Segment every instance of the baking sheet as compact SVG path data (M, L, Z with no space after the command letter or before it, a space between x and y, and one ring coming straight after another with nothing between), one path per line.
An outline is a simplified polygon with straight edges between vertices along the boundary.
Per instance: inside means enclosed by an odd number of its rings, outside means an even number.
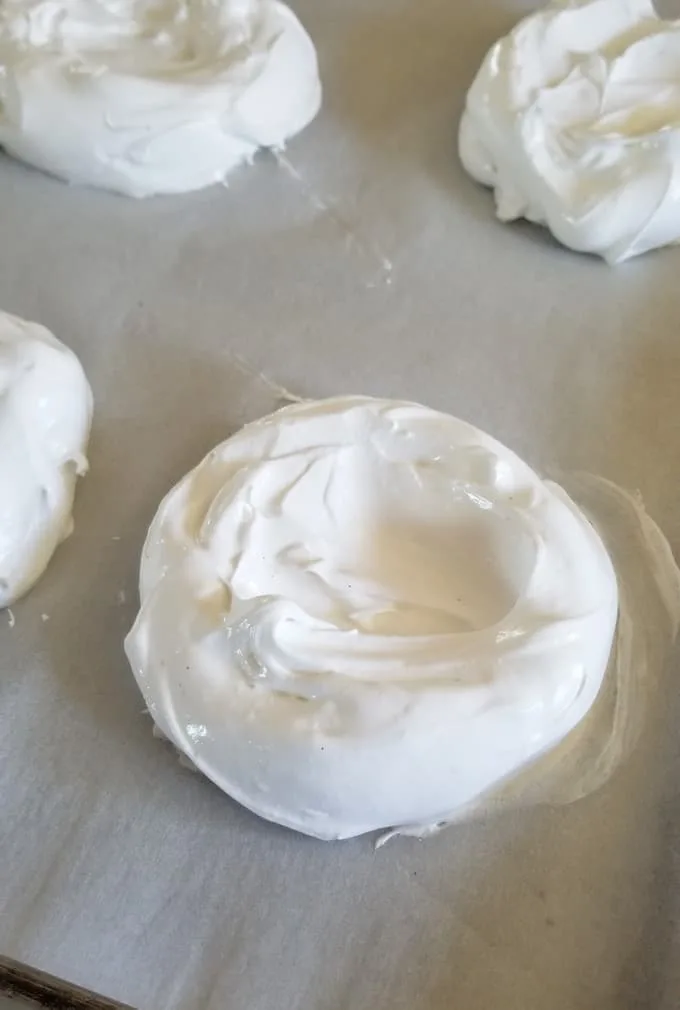
M0 955L0 1010L82 1010L132 1010L130 1008L92 992Z
M534 3L436 0L299 0L295 6L317 41L326 90L324 113L278 160L266 155L221 188L186 198L139 203L68 187L0 159L0 307L46 324L79 353L96 393L91 472L79 489L75 530L32 595L0 618L0 952L144 1010L337 1010L440 1010L560 1010L679 1006L680 826L677 663L670 664L667 690L633 759L603 792L566 810L535 810L449 830L428 842L397 840L375 853L370 839L324 845L260 822L179 765L169 748L155 740L121 648L135 612L137 563L144 533L161 496L208 449L244 422L277 406L283 386L302 396L358 392L416 399L449 410L492 432L538 467L586 468L643 492L649 510L676 547L680 539L677 463L680 458L680 250L667 250L616 269L556 248L538 229L497 225L490 195L467 182L455 158L455 127L467 85L488 45Z

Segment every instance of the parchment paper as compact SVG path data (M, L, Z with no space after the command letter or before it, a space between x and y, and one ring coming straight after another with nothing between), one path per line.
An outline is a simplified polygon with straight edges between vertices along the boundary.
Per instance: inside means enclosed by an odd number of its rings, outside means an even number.
M169 748L156 740L123 655L121 642L135 614L138 556L146 528L164 491L216 443L245 421L277 406L281 385L303 396L351 391L412 398L458 414L496 435L538 467L586 468L643 493L649 511L677 547L680 537L680 250L667 250L616 269L559 249L535 227L503 227L493 219L492 197L466 180L455 157L455 130L466 88L488 45L534 4L512 0L301 0L295 5L318 44L327 97L320 119L277 160L268 155L221 187L187 198L139 203L67 187L2 158L0 165L0 307L46 324L79 353L94 387L97 409L89 475L79 488L75 535L61 548L36 591L0 619L0 952L147 1010L440 1010L622 1010L679 1006L680 826L677 664L670 664L667 689L632 760L600 794L563 810L538 809L452 829L429 841L397 840L376 853L370 840L319 844L258 821L180 765Z

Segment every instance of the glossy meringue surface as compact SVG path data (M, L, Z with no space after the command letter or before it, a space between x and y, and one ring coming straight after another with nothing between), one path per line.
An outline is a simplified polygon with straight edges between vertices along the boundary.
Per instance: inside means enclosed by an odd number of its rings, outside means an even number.
M159 730L227 794L264 817L322 839L345 838L380 829L423 829L450 820L559 744L583 719L598 696L608 664L617 617L617 579L598 534L562 489L542 480L511 451L469 424L419 405L359 396L295 404L248 426L211 452L163 501L149 531L140 568L141 611L125 646L137 681Z

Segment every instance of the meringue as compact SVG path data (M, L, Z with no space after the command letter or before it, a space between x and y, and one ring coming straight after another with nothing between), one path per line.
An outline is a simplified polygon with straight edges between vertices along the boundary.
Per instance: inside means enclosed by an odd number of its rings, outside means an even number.
M0 486L2 490L2 505L0 509L0 607L8 606L32 587L44 571L58 544L71 533L73 526L71 515L77 477L87 471L86 451L92 416L92 394L83 370L76 356L45 328L0 312Z
M558 241L575 250L596 254L613 264L680 240L680 22L659 19L651 0L559 0L521 21L513 31L490 49L470 89L459 133L460 157L470 176L495 190L498 217L504 222L523 218L547 226Z
M350 396L293 405L248 426L216 448L167 495L151 525L142 555L140 578L141 611L125 643L131 667L157 728L203 773L233 798L262 817L323 840L340 839L388 828L422 834L467 812L567 738L593 707L605 679L617 621L618 583L609 555L593 526L561 488L540 478L510 450L468 423L416 404Z
M312 121L320 106L321 93L315 48L296 16L284 5L273 0L5 0L0 9L0 144L13 156L70 182L100 187L135 197L188 192L222 181L236 165L250 160L260 147L278 148Z

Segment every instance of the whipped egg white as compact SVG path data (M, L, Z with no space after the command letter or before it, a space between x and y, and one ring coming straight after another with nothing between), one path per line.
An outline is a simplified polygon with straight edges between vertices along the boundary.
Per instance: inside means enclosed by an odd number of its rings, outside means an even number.
M87 471L86 453L92 414L92 394L83 370L76 356L43 327L0 312L0 487L2 491L0 506L0 607L6 607L31 588L43 572L57 546L73 529L71 513L77 477Z
M341 839L380 829L422 830L453 819L562 742L593 707L605 677L617 620L617 580L607 551L594 528L560 487L542 480L510 450L469 424L422 406L360 396L295 404L244 428L210 453L163 501L150 528L142 556L140 580L141 610L125 645L132 669L157 727L195 766L238 802L265 818L321 839Z
M560 242L574 250L596 254L613 264L680 240L680 22L659 19L652 0L557 0L526 18L490 49L469 91L459 134L460 157L469 175L495 190L498 217L505 222L523 218L547 226Z
M0 6L0 144L13 156L68 181L101 187L136 197L192 191L222 181L235 166L251 159L260 147L278 148L315 118L321 99L316 53L311 40L294 14L278 0L5 0Z

